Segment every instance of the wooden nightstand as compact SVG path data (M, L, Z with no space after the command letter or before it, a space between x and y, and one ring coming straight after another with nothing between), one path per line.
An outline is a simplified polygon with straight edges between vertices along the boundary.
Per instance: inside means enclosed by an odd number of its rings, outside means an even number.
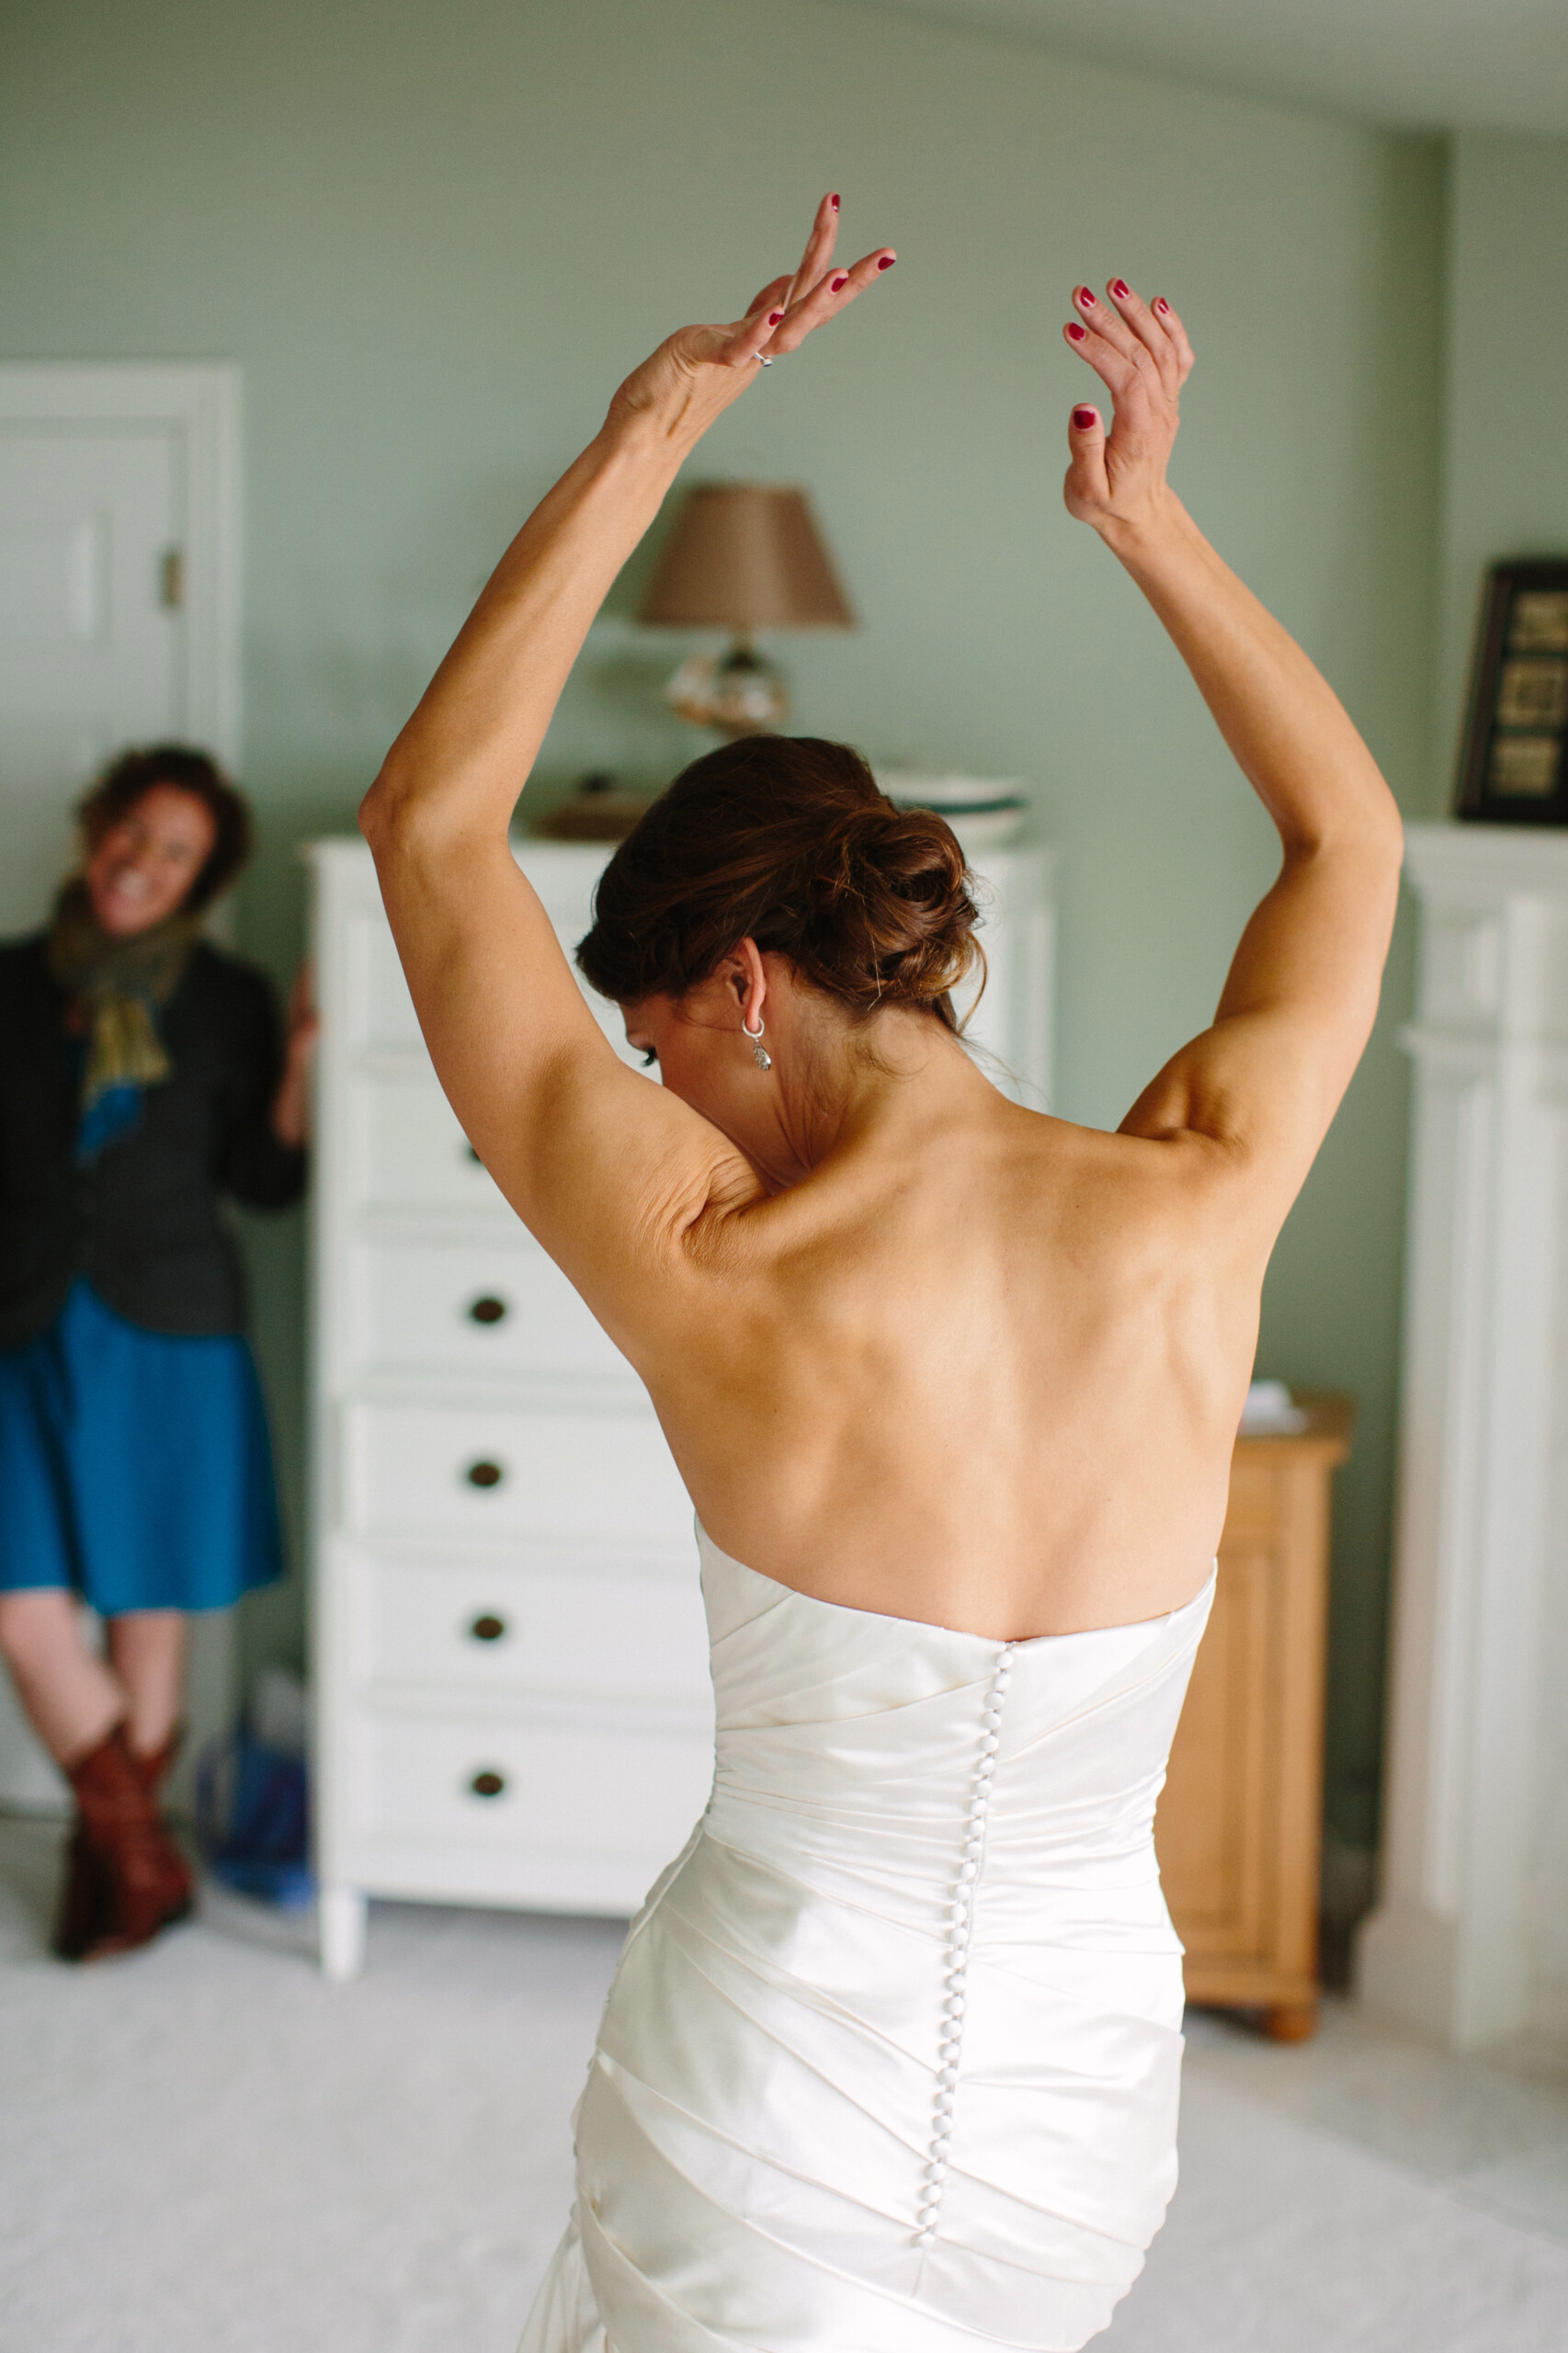
M1169 1909L1187 1950L1186 1986L1191 2003L1261 2009L1267 2031L1282 2040L1303 2040L1316 2026L1324 1697L1332 1472L1347 1455L1355 1409L1348 1399L1297 1392L1309 1422L1301 1433L1237 1438L1212 1618L1199 1651L1156 1818L1156 1843Z

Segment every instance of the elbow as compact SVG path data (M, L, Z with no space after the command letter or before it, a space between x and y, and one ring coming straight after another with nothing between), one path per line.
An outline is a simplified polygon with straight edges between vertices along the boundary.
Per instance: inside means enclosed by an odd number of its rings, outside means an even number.
M1396 889L1404 857L1403 822L1392 796L1384 790L1379 802L1365 812L1358 823L1346 830L1344 847L1368 872L1376 872L1380 879Z
M398 792L389 759L358 806L358 828L375 856L388 844L396 828Z
M415 829L426 822L429 814L413 777L400 760L395 745L358 808L358 826L379 866L388 857L407 850Z
M1356 809L1339 810L1315 823L1280 828L1287 865L1311 866L1326 858L1340 862L1350 860L1367 872L1375 872L1397 885L1405 850L1403 822L1392 792L1379 776L1374 791Z

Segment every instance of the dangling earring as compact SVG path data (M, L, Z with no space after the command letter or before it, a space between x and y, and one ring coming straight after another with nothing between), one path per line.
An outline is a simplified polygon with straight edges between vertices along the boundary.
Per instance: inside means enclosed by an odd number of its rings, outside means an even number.
M765 1072L772 1066L772 1058L761 1042L765 1026L759 1017L756 1031L753 1032L745 1023L743 1012L743 1032L752 1042L754 1060L757 1068Z

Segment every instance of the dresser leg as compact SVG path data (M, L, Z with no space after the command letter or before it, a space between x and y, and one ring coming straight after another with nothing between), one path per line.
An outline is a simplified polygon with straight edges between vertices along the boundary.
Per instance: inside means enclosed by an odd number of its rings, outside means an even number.
M1264 2031L1270 2039L1286 2042L1299 2042L1315 2037L1319 2024L1318 2007L1315 2002L1271 2005L1263 2014Z
M364 1966L368 1900L358 1889L343 1885L322 1885L318 1902L319 1959L324 1974L332 1982L347 1982L359 1975Z

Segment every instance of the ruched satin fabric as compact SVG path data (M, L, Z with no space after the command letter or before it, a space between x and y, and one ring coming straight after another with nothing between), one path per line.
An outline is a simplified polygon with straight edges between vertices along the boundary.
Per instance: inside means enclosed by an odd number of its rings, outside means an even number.
M708 1811L630 1929L577 2116L577 2203L521 2340L527 2353L957 2353L997 2347L1070 2353L1099 2332L1139 2270L1174 2188L1183 1997L1180 1951L1157 1881L1152 1819L1213 1581L1183 1610L1145 1623L1012 1644L824 1603L731 1562L699 1531L717 1700L717 1771Z

